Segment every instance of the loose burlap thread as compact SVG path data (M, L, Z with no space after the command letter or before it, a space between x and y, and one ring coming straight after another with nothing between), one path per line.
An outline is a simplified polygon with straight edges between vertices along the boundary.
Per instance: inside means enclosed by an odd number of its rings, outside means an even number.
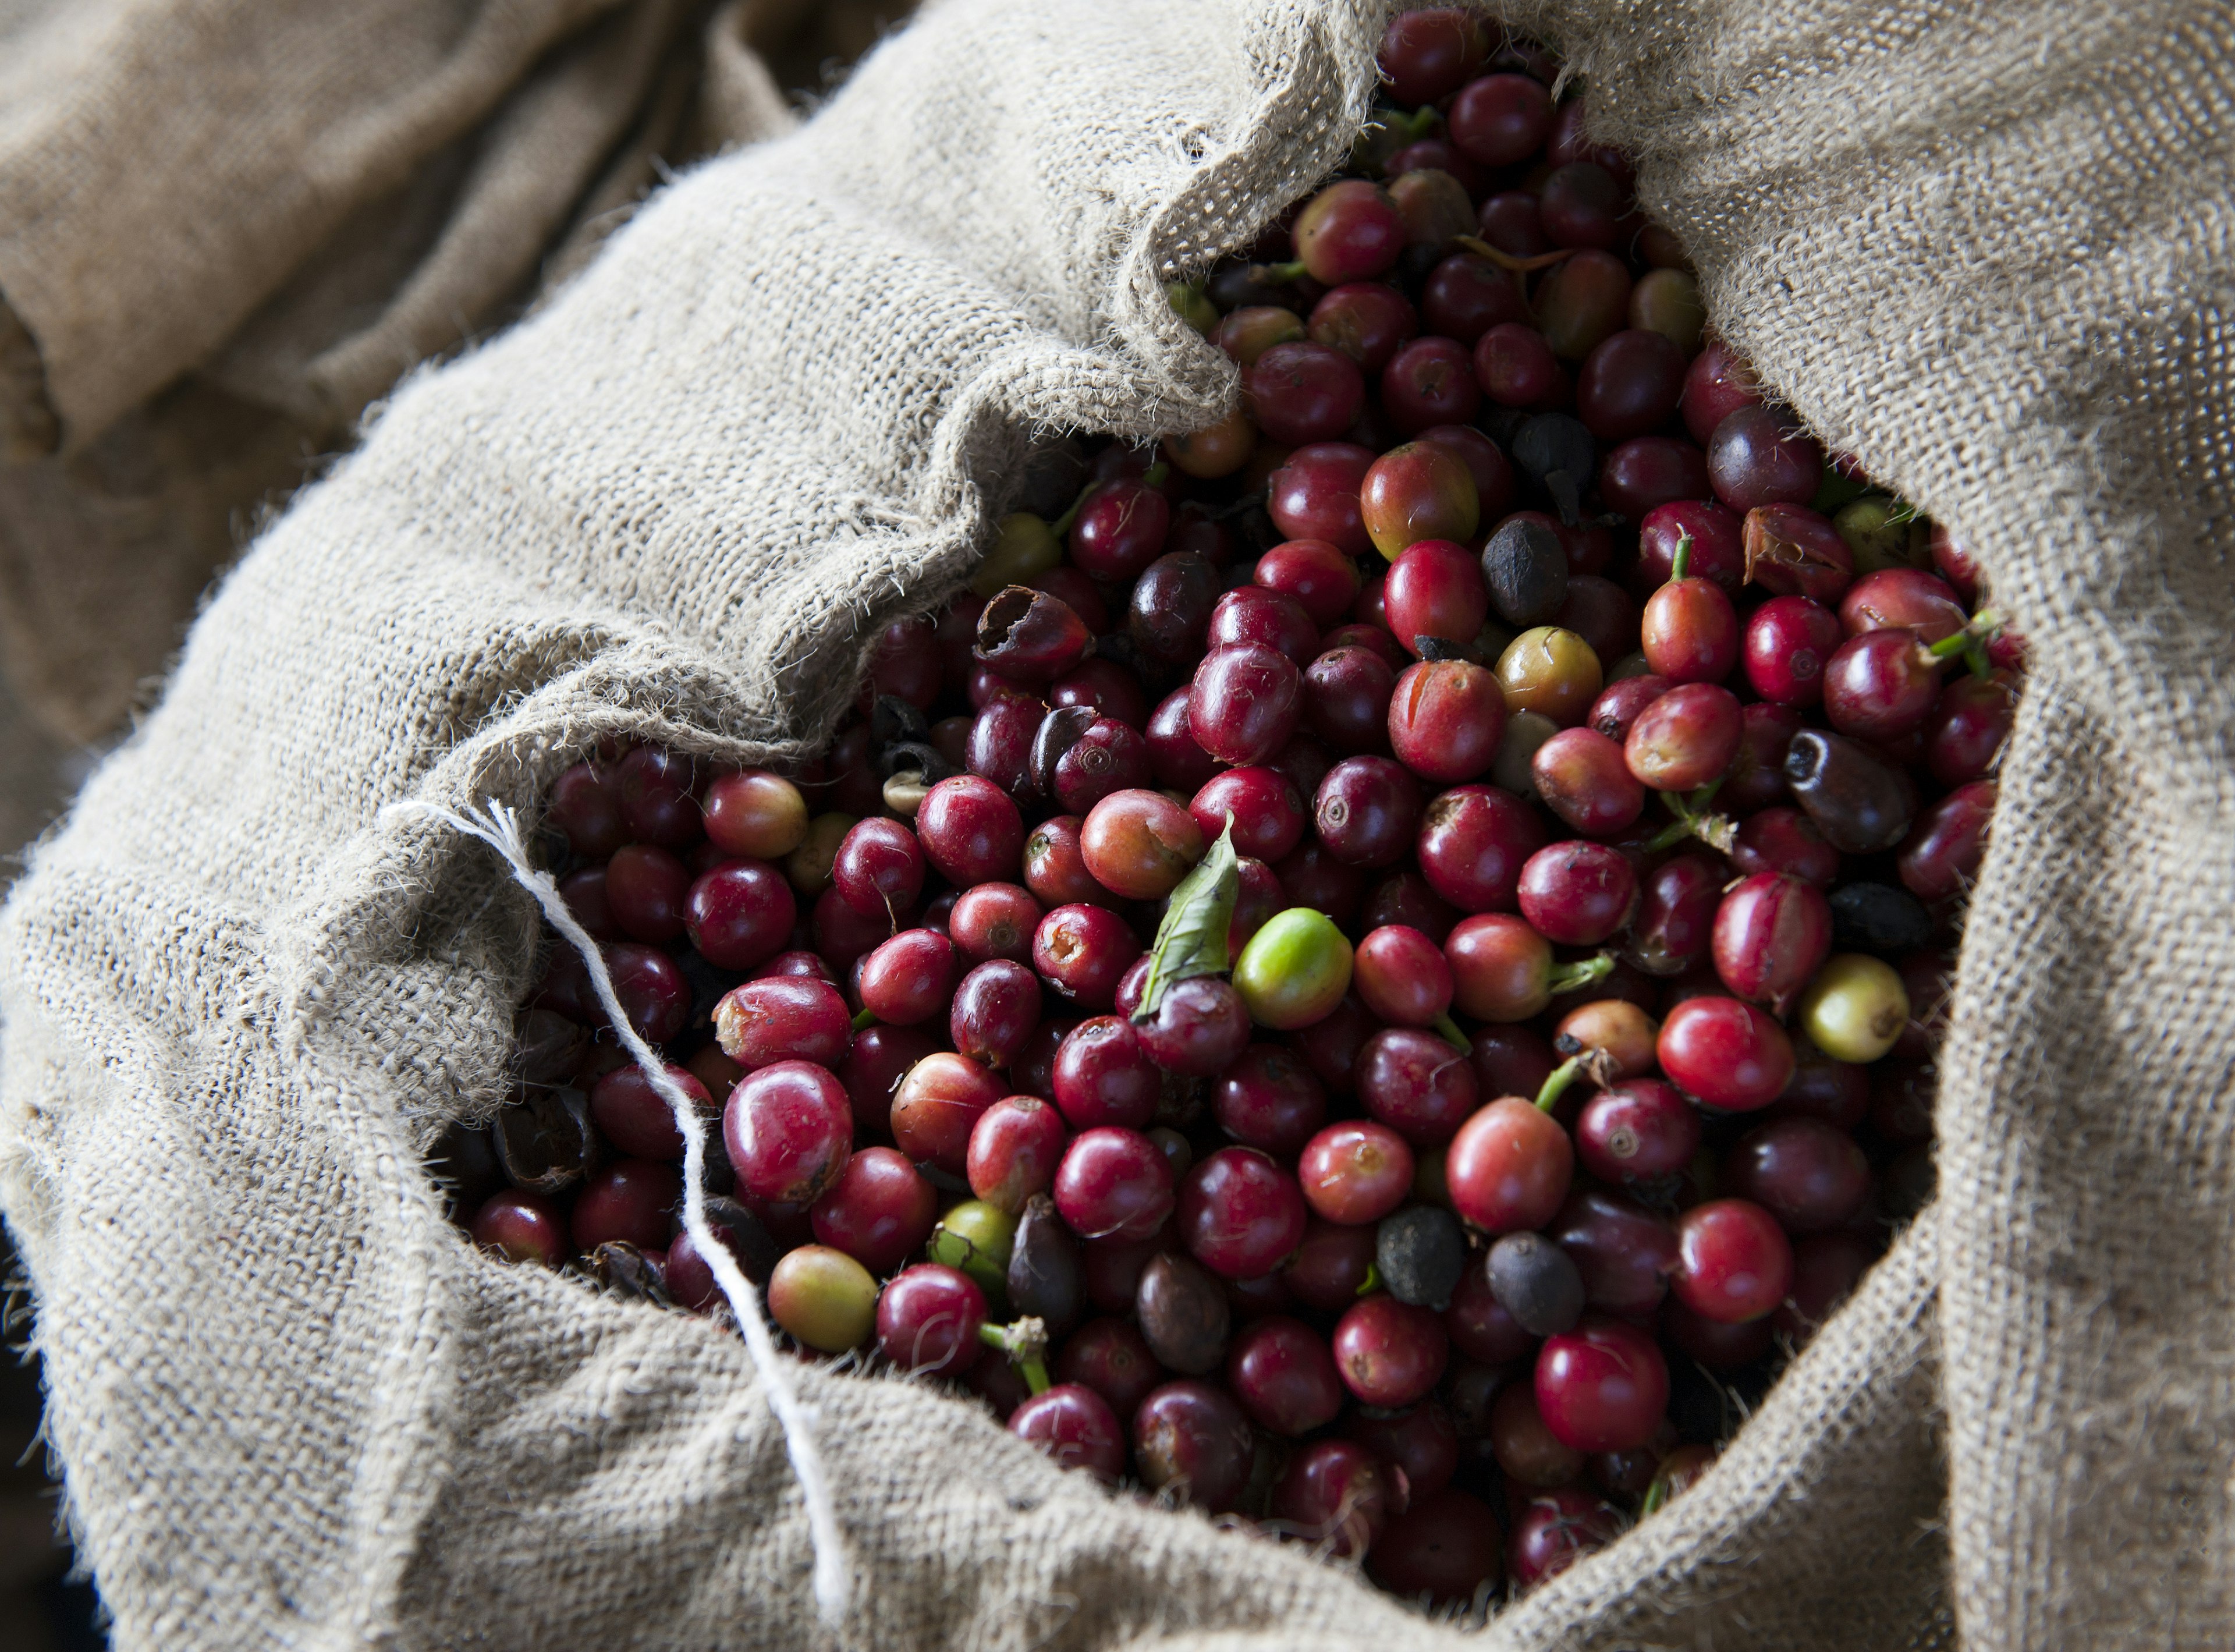
M204 616L161 706L95 779L7 909L0 1190L32 1275L73 1518L125 1645L613 1642L639 1646L1430 1646L1458 1637L1300 1554L1059 1474L980 1415L919 1385L804 1371L854 1581L842 1624L817 1629L801 1494L742 1346L710 1326L475 1255L448 1226L416 1158L444 1120L498 1102L512 1009L535 966L535 910L485 848L393 803L522 806L591 741L627 734L725 761L781 759L812 747L848 701L873 628L941 599L967 570L1038 432L1079 427L1145 437L1230 406L1231 369L1170 314L1160 284L1236 244L1338 158L1369 96L1380 4L949 2L888 45L797 135L704 167L656 199L558 300L509 336L397 393L364 449L265 535ZM1719 324L1819 432L1971 541L2035 661L1967 933L1938 1107L1942 1194L1792 1369L1696 1491L1493 1622L1504 1647L2218 1647L2235 1637L2229 1465L2235 1018L2235 695L2228 684L2230 24L2204 5L1614 3L1544 2L1511 14L1562 45L1587 78L1600 128L1639 156L1644 200L1692 246Z

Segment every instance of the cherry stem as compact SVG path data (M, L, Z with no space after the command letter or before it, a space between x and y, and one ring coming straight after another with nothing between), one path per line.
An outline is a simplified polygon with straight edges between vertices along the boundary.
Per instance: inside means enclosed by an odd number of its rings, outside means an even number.
M1471 1042L1447 1011L1438 1017L1432 1024L1436 1032L1459 1051L1468 1053L1471 1052Z
M979 1334L981 1341L1004 1352L1026 1380L1032 1393L1037 1395L1052 1386L1045 1363L1048 1339L1045 1321L1036 1316L1025 1316L1005 1327L987 1322L980 1325Z
M1640 1519L1657 1512L1668 1501L1668 1485L1666 1480L1657 1478L1650 1485L1640 1506Z
M1654 852L1668 848L1689 836L1696 836L1727 854L1734 837L1735 825L1727 816L1703 812L1720 785L1721 776L1683 796L1673 792L1661 794L1675 819L1647 842L1646 851Z
M1438 110L1432 104L1424 104L1407 115L1393 110L1385 110L1380 117L1384 124L1417 141L1435 129L1440 119Z
M1142 480L1144 486L1153 489L1161 488L1170 475L1170 464L1160 458L1151 465L1144 475Z
M1487 259L1502 269L1518 273L1526 273L1551 267L1572 255L1573 249L1563 249L1525 258L1517 257L1477 237L1462 235L1453 238L1453 244Z
M1534 1105L1540 1111L1548 1113L1552 1111L1562 1095L1579 1075L1585 1072L1586 1058L1580 1055L1565 1060L1550 1074L1538 1091Z
M1688 563L1694 541L1688 529L1682 529L1672 558L1670 582L1680 582L1688 576Z
M1961 630L1925 647L1928 654L1939 660L1960 654L1973 675L1984 680L1991 676L1992 667L1983 645L1998 633L2004 622L2002 616L1993 610L1982 610Z
M1354 1294L1357 1297L1363 1298L1382 1288L1384 1282L1376 1263L1369 1262L1367 1274Z
M1556 967L1550 973L1547 982L1548 991L1556 996L1596 984L1611 974L1616 961L1611 954L1601 953L1589 959Z
M851 1025L855 1031L864 1030L875 1024L877 1019L873 1010L865 1006L852 1018Z
M1262 279L1269 283L1279 284L1291 283L1307 274L1307 267L1301 259L1288 262L1258 266Z
M1081 489L1063 515L1049 524L1051 532L1059 541L1066 534L1087 499L1101 485L1098 482L1089 482Z

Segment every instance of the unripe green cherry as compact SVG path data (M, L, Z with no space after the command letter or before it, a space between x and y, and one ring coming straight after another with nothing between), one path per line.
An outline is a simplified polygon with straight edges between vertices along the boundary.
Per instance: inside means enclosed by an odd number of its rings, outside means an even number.
M956 1203L941 1216L927 1246L927 1260L956 1268L973 1279L993 1303L1006 1300L1006 1281L1018 1219L984 1200L970 1199Z
M1866 495L1841 508L1833 518L1833 524L1853 554L1857 575L1893 567L1930 566L1929 529L1924 522L1883 495Z
M1890 1051L1906 1025L1911 1010L1900 975L1884 960L1861 954L1842 954L1830 957L1800 1000L1797 1013L1800 1027L1824 1052L1838 1060L1859 1064L1877 1061Z
M779 1326L806 1347L830 1354L842 1352L866 1342L875 1328L877 1287L874 1278L857 1259L831 1247L811 1243L786 1253L776 1264L766 1288L770 1312Z
M1000 522L995 541L969 582L972 592L989 600L1006 586L1026 584L1057 566L1063 557L1062 545L1048 522L1033 514L1020 512L1004 516Z
M1294 908L1275 914L1251 937L1234 967L1233 981L1255 1022L1279 1030L1294 1030L1315 1023L1334 1011L1349 987L1353 967L1352 946L1332 920L1314 908Z

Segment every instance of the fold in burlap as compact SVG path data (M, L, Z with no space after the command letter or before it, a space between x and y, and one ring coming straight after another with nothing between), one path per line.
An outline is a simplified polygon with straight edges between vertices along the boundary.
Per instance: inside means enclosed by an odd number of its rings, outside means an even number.
M716 14L690 0L549 0L482 6L410 0L343 16L302 0L249 0L216 8L175 0L36 0L29 16L0 23L0 650L17 692L49 727L75 741L106 737L177 646L207 579L245 543L257 515L298 488L403 371L513 318L528 295L572 275L670 165L787 129L793 117L760 54L772 51L799 85L820 83L802 53L861 50L877 10L861 0L811 9L797 0L731 0Z
M204 617L163 703L42 853L6 914L4 1201L31 1272L72 1511L123 1645L1114 1646L1157 1639L1225 1648L1442 1645L1450 1635L1293 1551L1107 1495L921 1386L806 1372L856 1582L842 1629L815 1627L801 1498L741 1345L711 1328L472 1254L415 1162L442 1120L497 1101L511 1010L534 968L534 911L483 848L384 804L532 799L588 741L623 731L733 761L796 753L832 726L875 626L940 600L970 565L1037 429L1069 425L1146 436L1227 407L1232 370L1163 305L1159 284L1236 244L1339 156L1369 96L1379 4L952 0L878 53L800 134L702 167L651 203L556 302L501 340L402 390L365 447L262 538ZM1491 1641L1516 1649L1625 1647L2222 1647L2235 1637L2229 1470L2235 1029L2235 810L2228 674L2227 19L2201 6L1662 5L1579 0L1527 10L1586 74L1604 129L1639 154L1646 202L1692 246L1720 325L1820 432L1971 541L2036 661L1967 936L1939 1111L1943 1196L1800 1360L1696 1491L1498 1619Z

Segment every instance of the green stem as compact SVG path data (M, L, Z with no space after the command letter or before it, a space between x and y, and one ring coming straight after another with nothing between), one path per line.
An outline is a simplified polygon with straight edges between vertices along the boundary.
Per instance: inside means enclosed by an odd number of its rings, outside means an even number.
M1366 1276L1355 1292L1356 1296L1363 1298L1382 1288L1384 1282L1376 1263L1369 1262Z
M853 1017L851 1025L855 1031L864 1030L875 1024L877 1019L873 1010L865 1006Z
M1161 488L1170 474L1170 464L1160 458L1150 467L1142 478L1144 484L1151 488Z
M1463 1052L1471 1052L1471 1041L1447 1012L1437 1018L1433 1024L1434 1029L1448 1042Z
M1262 279L1271 284L1285 284L1293 282L1308 273L1307 267L1301 259L1278 264L1259 266Z
M1655 853L1672 847L1692 835L1693 823L1689 817L1680 813L1677 817L1646 842L1644 848L1648 853Z
M1548 977L1548 990L1556 996L1596 984L1611 974L1616 961L1611 954L1602 953L1591 958L1554 968Z
M1680 537L1672 558L1670 582L1680 582L1688 577L1689 559L1694 541L1688 529L1680 529Z
M1584 1070L1585 1057L1579 1055L1569 1059L1554 1070L1541 1086L1534 1105L1542 1111L1551 1113L1562 1095Z
M982 1322L978 1334L983 1342L1003 1352L1025 1379L1032 1393L1039 1394L1052 1384L1045 1363L1047 1336L1045 1322L1036 1316L1026 1316L1006 1326Z

